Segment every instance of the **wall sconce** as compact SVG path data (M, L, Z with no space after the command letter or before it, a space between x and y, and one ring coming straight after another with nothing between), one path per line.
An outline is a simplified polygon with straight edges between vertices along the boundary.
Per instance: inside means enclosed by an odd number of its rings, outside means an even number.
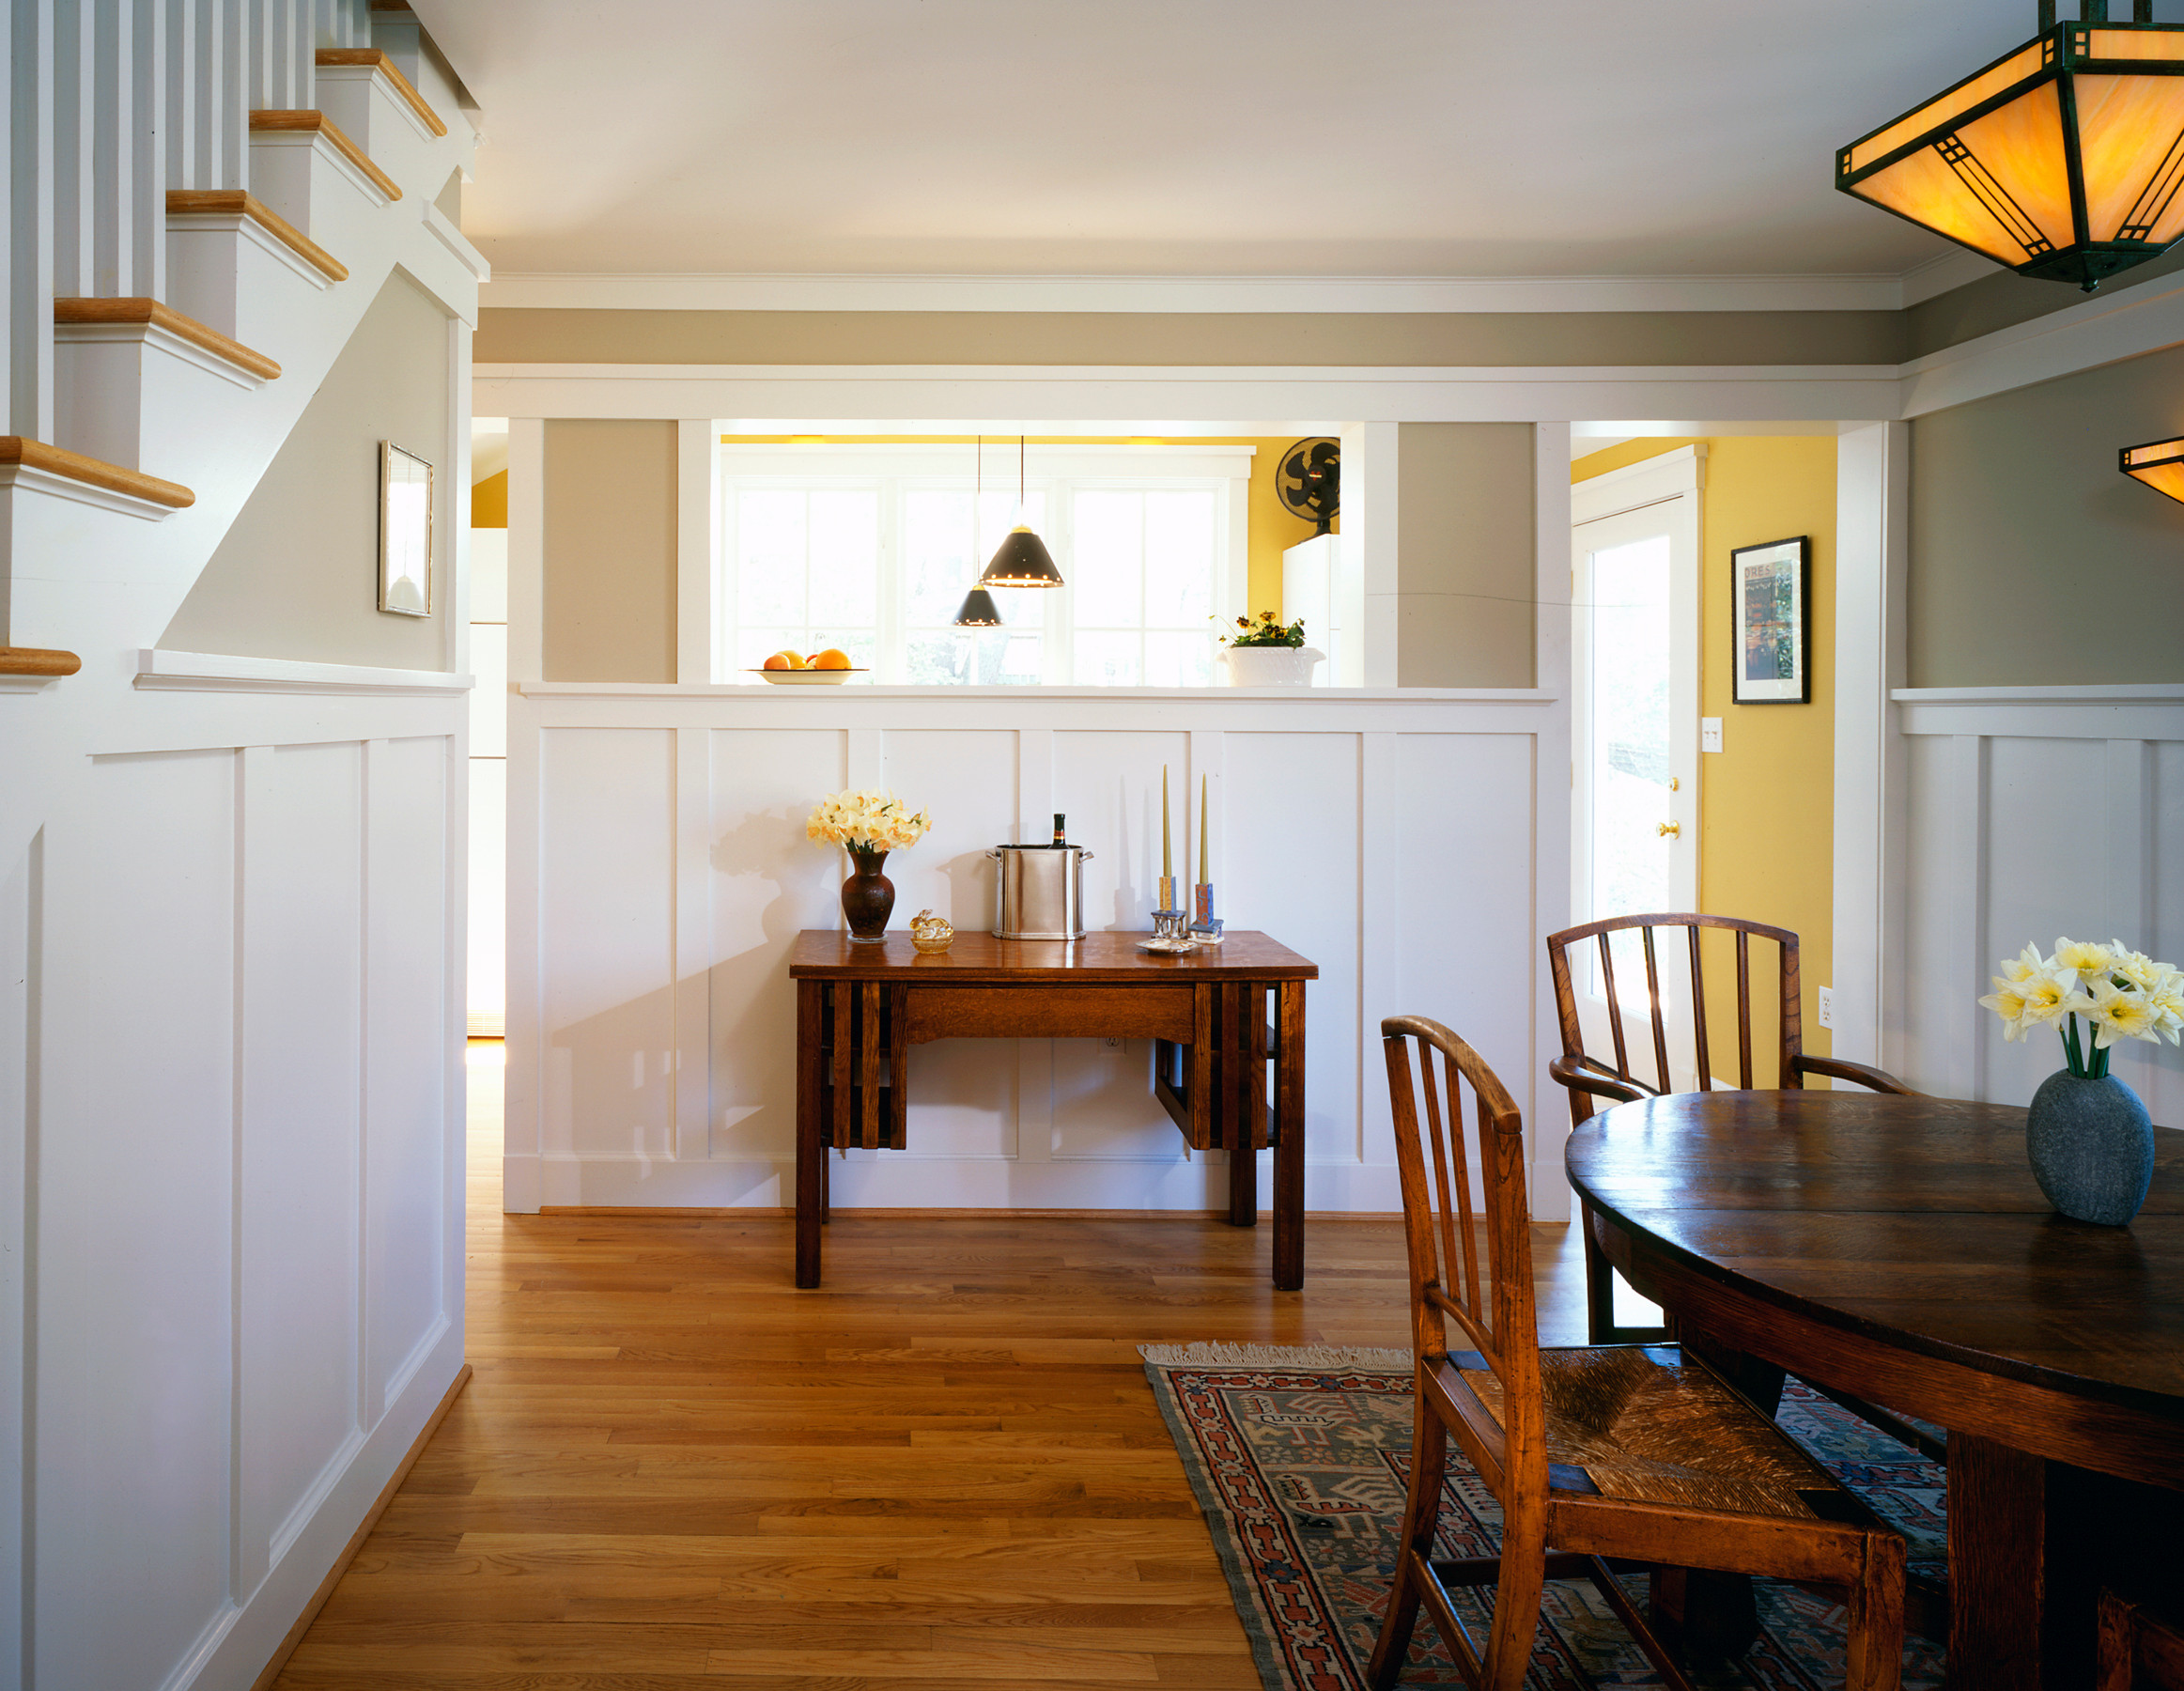
M2184 438L2176 438L2123 448L2119 454L2119 468L2122 473L2174 499L2184 502Z

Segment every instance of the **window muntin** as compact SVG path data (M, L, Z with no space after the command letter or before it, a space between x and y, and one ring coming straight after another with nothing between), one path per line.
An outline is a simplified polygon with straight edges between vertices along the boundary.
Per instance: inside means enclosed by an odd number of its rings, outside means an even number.
M1005 624L997 629L956 629L952 620L984 563L1020 516L1016 488L985 489L973 520L971 477L958 473L959 448L754 448L727 443L721 449L720 556L714 578L716 641L723 680L739 681L775 650L843 647L874 682L950 685L1210 686L1216 628L1242 609L1245 560L1241 492L1248 474L1248 448L1088 448L1046 456L1072 460L1027 481L1020 514L1045 539L1066 582L1061 590L995 589Z

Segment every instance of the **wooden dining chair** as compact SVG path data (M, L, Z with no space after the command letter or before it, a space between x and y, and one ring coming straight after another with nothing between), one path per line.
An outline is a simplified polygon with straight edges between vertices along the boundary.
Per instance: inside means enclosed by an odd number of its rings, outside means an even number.
M1589 1578L1672 1691L1691 1691L1668 1644L1622 1588L1613 1564L1758 1574L1836 1589L1848 1608L1847 1691L1895 1691L1901 1674L1904 1544L1743 1397L1675 1345L1542 1350L1538 1343L1522 1124L1516 1106L1489 1066L1447 1027L1420 1017L1382 1022L1403 1206L1417 1360L1415 1437L1403 1523L1387 1609L1366 1679L1378 1691L1397 1682L1422 1604L1473 1691L1520 1691L1529 1666L1546 1579ZM1451 1435L1501 1508L1499 1557L1438 1562L1433 1557ZM1495 1586L1483 1648L1460 1621L1449 1586Z
M1682 929L1687 955L1696 1090L1712 1091L1714 1042L1710 1039L1700 939L1702 929L1734 934L1737 1018L1737 1087L1755 1088L1751 940L1772 940L1776 950L1777 1033L1773 1087L1800 1090L1808 1075L1824 1075L1884 1093L1910 1094L1914 1090L1876 1067L1806 1053L1803 1050L1798 936L1793 932L1745 920L1694 913L1655 913L1608 918L1563 930L1546 938L1563 1049L1549 1064L1549 1075L1567 1090L1574 1127L1591 1117L1597 1097L1619 1103L1683 1090L1673 1083L1663 969L1683 967L1683 958L1662 958L1654 935L1663 929ZM1667 1327L1621 1326L1615 1319L1612 1272L1596 1241L1588 1209L1584 1227L1588 1340L1596 1343L1646 1342L1670 1337ZM1644 973L1643 993L1650 1031L1651 1080L1640 1078L1622 1015L1625 996L1636 997L1637 982L1619 982L1610 937L1629 929L1640 932ZM1596 943L1613 1063L1600 1050L1588 1051L1579 1016L1572 953L1589 941Z
M2184 1691L2184 1625L2155 1612L2140 1601L2105 1589L2099 1595L2098 1611L2096 1691Z

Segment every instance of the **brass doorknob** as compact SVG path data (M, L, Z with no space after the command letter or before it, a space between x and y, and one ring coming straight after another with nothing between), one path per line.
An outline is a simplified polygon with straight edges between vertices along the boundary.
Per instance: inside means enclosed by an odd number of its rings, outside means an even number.
M1672 821L1659 824L1657 831L1660 836L1681 836L1681 823Z

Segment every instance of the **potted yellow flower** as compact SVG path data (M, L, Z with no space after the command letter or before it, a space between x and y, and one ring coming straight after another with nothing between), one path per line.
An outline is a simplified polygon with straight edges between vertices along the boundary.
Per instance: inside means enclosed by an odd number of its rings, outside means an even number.
M1313 667L1326 655L1306 645L1302 619L1283 626L1275 611L1263 611L1257 617L1236 616L1234 631L1220 635L1218 658L1227 669L1229 685L1235 687L1311 686Z
M2177 1042L2184 1028L2184 972L2114 941L2105 945L2060 938L2052 956L2042 957L2033 944L1999 966L2004 972L1990 980L1995 990L1978 1001L2002 1017L2006 1041L2023 1041L2037 1029L2053 1027L2062 1039L2068 1067L2049 1077L2036 1091L2028 1113L2028 1157L2043 1192L2060 1213L2083 1221L2124 1226L2136 1215L2150 1187L2155 1144L2148 1111L2130 1087L2109 1072L2111 1051L2118 1039Z
M848 850L854 870L842 888L842 905L853 942L883 942L896 891L882 870L889 851L912 846L932 826L927 813L908 811L891 793L879 788L840 792L821 799L807 821L807 838Z

